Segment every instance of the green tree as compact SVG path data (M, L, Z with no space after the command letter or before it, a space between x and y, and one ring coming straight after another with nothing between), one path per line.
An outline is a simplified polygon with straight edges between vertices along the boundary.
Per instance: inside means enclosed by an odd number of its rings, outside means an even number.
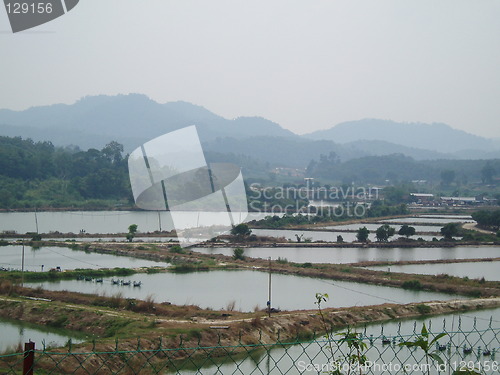
M443 236L444 236L445 240L452 240L455 235L456 237L459 233L459 224L457 223L448 223L442 227L440 231Z
M477 222L479 226L497 231L500 229L500 210L489 211L485 210L475 212L470 216Z
M126 236L127 240L130 242L132 242L134 238L138 228L138 225L134 224L131 224L128 228L128 232Z
M398 232L398 234L402 236L406 236L408 238L411 236L415 235L416 231L415 228L406 224L403 224Z
M359 242L367 242L370 231L366 227L359 228L356 234L356 236Z
M233 251L233 259L236 260L244 260L245 258L244 253L244 249L240 248L235 248Z
M392 227L387 224L385 224L376 229L376 235L377 241L382 242L387 242L391 236L392 237L395 233L395 228Z
M251 233L252 232L248 225L244 223L242 223L235 226L233 226L230 232L233 235L239 237L249 236Z

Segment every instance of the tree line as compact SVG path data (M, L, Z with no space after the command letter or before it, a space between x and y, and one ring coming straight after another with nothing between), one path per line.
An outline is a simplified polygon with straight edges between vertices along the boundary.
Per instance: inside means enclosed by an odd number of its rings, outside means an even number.
M100 150L95 149L81 150L77 147L56 147L50 142L35 142L30 139L23 139L19 137L0 137L0 208L25 208L49 206L54 207L64 207L94 200L110 200L130 202L132 198L128 175L127 156L123 154L123 146L116 142L110 142Z
M384 184L388 182L392 184L406 182L414 180L425 180L445 186L466 185L472 183L495 184L500 172L500 159L482 160L455 160L451 159L431 160L415 160L411 157L400 154L396 154L380 156L367 156L348 160L342 163L335 152L331 152L327 155L320 155L319 160L311 160L306 170L306 175L310 177L319 178L346 183L369 183Z

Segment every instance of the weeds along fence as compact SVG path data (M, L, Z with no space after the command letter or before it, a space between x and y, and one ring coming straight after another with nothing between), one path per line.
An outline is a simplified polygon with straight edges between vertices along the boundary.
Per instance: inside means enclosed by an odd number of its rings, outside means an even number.
M472 329L462 330L460 322L455 330L435 329L431 325L422 331L422 323L414 323L412 332L403 335L400 325L392 334L384 333L384 328L377 329L378 334L372 334L373 326L356 331L350 329L313 337L308 340L280 340L279 335L272 345L257 337L254 344L243 344L240 337L240 344L229 346L220 345L206 346L185 347L181 336L177 348L165 348L160 338L155 349L141 349L141 340L137 339L137 347L132 350L121 350L117 341L113 350L103 351L92 350L80 352L69 343L61 349L36 348L34 343L27 343L24 352L0 355L0 374L188 374L241 374L245 375L256 374L409 374L500 374L499 364L496 358L500 349L500 327L493 328L491 319L488 325L478 329L475 320Z

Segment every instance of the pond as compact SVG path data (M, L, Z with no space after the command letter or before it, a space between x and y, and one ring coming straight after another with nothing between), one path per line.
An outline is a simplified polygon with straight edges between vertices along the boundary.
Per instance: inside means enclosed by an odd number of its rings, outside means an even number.
M155 267L168 267L168 263L108 254L102 254L71 249L64 247L52 247L48 246L44 247L36 248L25 246L24 267L25 271L48 271L52 268L61 267L62 271L80 268L92 269L121 267L126 268ZM0 266L6 269L21 270L22 262L22 245L0 246Z
M500 281L500 261L494 261L492 262L472 262L456 263L434 264L421 264L399 265L381 266L367 267L368 269L380 271L386 271L402 273L421 274L433 275L446 274L459 277L468 277L471 279L479 279L483 277L488 281Z
M20 344L24 351L24 344L30 340L36 343L36 349L43 349L42 342L44 341L47 348L63 346L71 339L73 343L79 343L85 341L85 335L78 332L75 332L31 324L23 322L8 319L0 318L0 353L7 351L16 351Z
M156 302L170 302L177 305L197 305L203 308L226 309L233 304L236 310L247 311L265 308L268 297L268 273L255 270L220 271L181 273L136 274L126 278L132 282L140 280L143 284L139 287L112 284L111 278L107 278L101 283L79 280L62 280L55 282L35 282L25 283L25 286L34 288L41 287L49 290L68 291L111 296L119 294L125 298L145 299L151 295ZM315 293L320 292L329 294L333 299L325 306L334 307L360 306L386 303L406 303L418 301L443 300L458 298L448 294L409 290L343 281L335 281L290 275L272 274L272 306L284 310L314 309Z
M471 215L456 215L452 214L448 215L444 214L421 214L417 216L423 218L435 218L454 219L461 219L469 221L473 221Z
M439 340L439 344L451 348L439 353L442 359L452 364L464 361L482 365L489 364L490 370L484 370L483 374L498 374L498 369L491 370L491 361L496 360L498 366L498 349L499 343L498 332L500 328L500 308L487 310L473 311L462 314L449 314L416 320L395 320L381 324L377 323L357 328L357 332L363 333L364 341L367 345L365 353L368 360L372 362L372 368L362 373L379 374L403 374L404 370L396 371L396 365L408 365L412 367L418 363L425 363L421 349L413 350L396 345L402 340L410 340L415 338L414 333L419 334L423 323L427 325L432 339L439 333L446 331L447 335ZM215 365L214 361L194 369L191 363L180 370L185 375L204 374L269 374L273 375L292 374L324 374L324 370L332 370L325 367L321 370L315 370L314 365L321 366L330 363L331 357L329 345L323 336L314 341L282 346L251 352L249 356L222 360ZM348 351L347 345L339 345L335 341L332 345L337 360L341 359ZM486 348L497 350L497 357L478 355ZM418 366L416 370L407 372L414 374L426 374ZM391 371L383 371L383 364L395 366ZM464 354L463 346L473 349L471 354ZM391 344L385 345L381 342L384 336L390 340ZM337 341L341 337L333 336ZM396 343L391 343L394 336ZM435 374L435 367L430 373ZM436 349L433 345L432 350Z
M419 223L440 224L444 224L456 222L460 223L471 222L476 222L469 217L468 218L446 217L432 217L428 216L426 217L410 217L398 218L383 220L383 222L387 222L389 223L393 222L402 223Z
M496 246L463 246L440 248L374 248L320 247L291 247L266 247L244 248L244 255L253 258L271 259L275 260L279 258L286 259L291 262L298 263L336 263L340 264L351 263L356 263L368 261L395 261L434 260L457 259L466 259L495 258L500 257L500 247ZM221 254L229 256L233 256L233 248L214 248L192 247L192 251L200 252L206 254Z
M36 232L43 233L57 232L66 233L80 233L81 229L88 233L97 233L110 234L127 232L130 224L138 224L138 231L144 233L161 230L168 231L173 229L173 223L169 212L165 211L158 212L154 211L61 211L59 212L36 212L18 212L0 213L0 233L4 231L14 231L18 233ZM204 212L199 219L200 225L211 225L215 219L221 215L227 216L227 213ZM267 214L249 213L248 220L264 218ZM183 216L179 212L179 226L183 228ZM191 219L191 213L187 213L185 220Z

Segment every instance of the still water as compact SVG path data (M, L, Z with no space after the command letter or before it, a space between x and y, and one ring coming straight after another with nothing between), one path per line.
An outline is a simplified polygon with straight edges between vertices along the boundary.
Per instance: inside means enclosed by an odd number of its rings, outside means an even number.
M173 223L169 212L163 211L159 212L153 211L64 211L62 212L36 212L20 212L0 213L0 233L4 231L14 231L18 233L35 232L44 233L56 232L67 233L79 233L82 229L87 233L99 233L110 234L127 232L129 224L138 224L138 231L143 233L161 230L168 231L173 229ZM227 213L202 212L197 219L198 225L212 225L215 219L221 215L227 218ZM193 218L189 212L183 217L179 214L178 228L183 228ZM268 214L249 213L248 220L259 219L264 217Z
M365 355L374 365L370 370L362 373L385 374L405 374L403 370L382 371L382 365L413 365L426 362L421 351L412 350L396 345L402 340L411 340L414 333L419 333L424 322L432 338L443 331L449 333L437 342L442 345L450 346L450 350L439 352L442 359L449 364L454 365L464 361L482 365L489 364L490 370L484 370L483 374L498 374L498 370L491 369L491 361L498 361L500 319L500 308L487 310L473 311L462 314L449 314L417 320L394 320L383 324L378 323L356 328L357 332L363 333L364 341L367 345ZM275 348L253 352L247 357L223 361L214 366L210 361L208 365L194 369L188 364L183 367L179 365L182 374L190 375L199 374L269 374L273 375L292 374L325 374L328 369L314 370L314 365L320 366L330 363L331 359L329 344L323 336L314 341L291 345L281 345ZM496 348L496 356L482 356L485 347L492 350ZM349 352L347 346L333 343L334 352L339 348L345 353ZM395 337L395 344L383 345L381 341L384 336L391 340ZM464 354L463 349L464 345L472 349L472 354ZM428 373L417 368L412 374L423 374ZM339 350L335 355L337 360L341 360L343 356ZM435 367L430 374L435 374ZM335 336L336 341L340 337Z
M46 347L57 347L65 345L70 338L73 343L79 343L84 341L84 335L80 333L40 326L23 322L0 318L0 354L8 350L16 350L19 344L20 344L24 350L24 344L30 340L36 343L36 349L43 349L42 342L44 340Z
M445 224L455 222L463 223L468 222L476 222L469 217L468 218L446 217L406 217L404 218L398 218L383 220L384 222L411 223L420 223Z
M468 277L472 279L484 277L486 281L500 281L500 261L494 262L471 262L457 263L435 264L422 264L400 265L381 266L367 267L368 269L380 271L386 271L402 273L421 274L433 275L446 274L459 277Z
M58 290L113 296L119 293L125 298L144 299L148 296L152 296L156 302L170 302L177 305L197 305L203 308L224 309L230 304L234 302L236 310L253 311L257 306L261 309L265 308L268 297L268 273L248 270L242 271L220 271L181 273L136 274L126 278L126 280L143 282L141 287L113 285L109 277L101 283L79 280L63 280L55 282L35 282L25 283L26 286L35 288L40 286L45 289ZM325 307L341 307L370 305L388 302L395 303L406 303L418 301L445 300L458 298L448 294L418 291L341 281L326 280L290 275L272 274L272 306L284 310L315 309L315 294L319 292L328 294L332 297Z
M271 259L275 260L279 258L286 259L291 262L298 263L337 263L341 264L350 263L355 263L369 261L395 261L433 260L456 259L468 259L493 258L500 257L500 247L496 246L480 246L462 247L461 246L448 248L347 248L325 247L285 247L255 248L244 248L244 255L253 258ZM193 247L193 251L209 254L221 254L229 256L233 256L233 248L213 248Z
M24 266L25 271L48 271L52 268L61 267L62 271L80 268L94 269L122 267L127 268L154 267L168 267L168 263L107 254L102 254L78 250L62 247L48 247L33 248L25 245ZM21 270L22 260L22 246L18 245L0 247L0 267L10 269Z

